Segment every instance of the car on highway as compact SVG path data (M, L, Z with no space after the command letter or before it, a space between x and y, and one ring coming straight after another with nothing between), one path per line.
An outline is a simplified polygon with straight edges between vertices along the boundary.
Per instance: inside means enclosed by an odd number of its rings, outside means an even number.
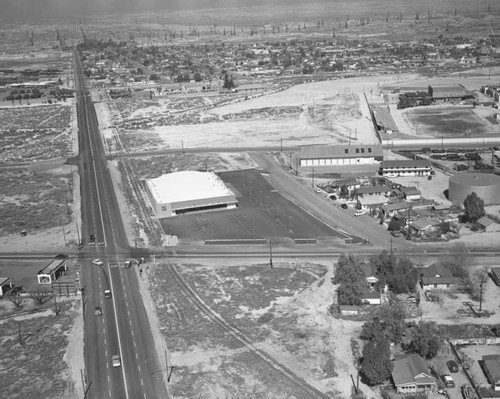
M446 363L448 368L451 373L457 373L459 370L458 364L453 360L450 360Z
M354 215L355 216L361 216L366 214L366 212L361 210L359 210L355 212Z
M102 315L102 308L100 306L96 306L95 309L95 315L98 316Z
M103 265L103 263L100 259L96 258L97 259L93 259L92 262L94 265L101 266Z
M119 355L113 355L112 358L112 367L120 367L121 365L121 359Z
M110 290L105 290L104 293L104 298L108 299L112 297L112 294Z

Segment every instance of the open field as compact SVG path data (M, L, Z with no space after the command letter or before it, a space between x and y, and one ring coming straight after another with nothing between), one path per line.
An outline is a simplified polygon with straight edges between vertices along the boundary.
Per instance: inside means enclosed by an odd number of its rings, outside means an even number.
M67 350L71 342L75 343L74 337L80 334L72 328L76 320L81 317L81 305L79 300L59 302L60 313L57 317L50 308L42 315L13 319L7 319L0 322L2 334L0 341L0 351L2 355L0 362L0 383L2 387L2 397L8 399L26 398L53 399L72 399L82 394L76 385L79 381L72 379L77 375L69 363L72 350L78 352L77 347ZM13 305L6 299L2 299L0 303L2 307ZM21 334L21 346L19 342L19 330ZM25 311L29 306L29 301L27 301Z
M307 238L328 237L345 237L342 233L335 231L311 216L282 196L272 187L257 170L245 170L219 173L220 178L237 193L238 208L236 209L192 215L188 214L172 218L162 219L161 222L165 234L175 234L179 239L188 238L200 240L221 239L248 239L274 237Z
M474 112L475 110L471 107L430 106L410 109L405 114L414 128L417 136L454 138L455 137L481 137L486 135L499 134L500 128L496 125L492 124Z
M25 169L19 170L7 170L0 174L0 218L2 222L0 229L1 234L19 233L23 230L29 232L64 225L70 221L71 212L72 193L69 189L68 184L69 175L60 175L56 176L46 173L37 174Z
M330 282L331 268L312 263L291 264L279 262L273 270L268 265L252 264L209 266L188 264L176 266L186 282L207 305L231 326L237 329L254 342L255 346L266 352L299 375L310 384L335 397L349 397L351 388L348 374L354 367L350 342L352 330L361 328L359 322L340 322L328 315L327 309L332 300L333 288ZM254 398L305 398L304 394L240 343L207 319L191 301L186 301L185 294L165 270L166 265L151 266L147 272L160 327L171 354L170 363L177 365L171 380L177 398L219 398L223 397Z

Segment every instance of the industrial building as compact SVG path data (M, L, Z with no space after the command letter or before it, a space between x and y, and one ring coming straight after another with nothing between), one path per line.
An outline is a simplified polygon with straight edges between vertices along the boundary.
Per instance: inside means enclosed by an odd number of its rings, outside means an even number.
M237 200L235 195L215 173L211 172L187 171L182 171L163 175L157 178L146 180L147 192L155 212L158 218L164 218L194 212L202 212L220 209L229 209L237 207Z
M451 86L447 85L433 85L435 86L428 85L428 92L431 97L433 101L458 101L468 99L473 99L474 97L473 93L468 90L462 85L455 85Z
M417 160L387 160L382 162L380 170L380 175L388 177L413 176L429 176L432 171L430 160L426 159L419 159Z
M383 160L383 148L381 144L363 145L358 144L352 145L343 144L345 145L314 145L301 147L300 152L300 166L320 166L343 165L376 164Z
M449 178L449 192L448 196L450 201L456 204L462 204L467 196L473 192L474 192L483 200L485 205L498 204L500 203L500 177L494 174L476 173L459 173Z

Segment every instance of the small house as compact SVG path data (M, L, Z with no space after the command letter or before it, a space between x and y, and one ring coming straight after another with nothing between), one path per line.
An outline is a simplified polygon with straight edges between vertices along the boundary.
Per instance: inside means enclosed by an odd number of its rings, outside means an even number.
M477 224L480 228L482 230L485 232L492 232L497 231L497 226L494 221L487 216L484 216L477 220Z
M351 305L340 305L339 308L340 314L344 316L358 316L359 314L359 306Z
M420 282L422 289L426 290L435 289L449 289L453 287L458 283L458 279L452 275L451 271L444 266L440 264L433 264L425 268L421 269L421 273Z
M420 392L425 392L437 388L436 382L431 373L428 369L423 358L417 354L413 354L399 360L395 360L392 375L392 377L397 393L404 394L410 394Z
M12 283L10 278L6 277L0 277L0 298L3 297L4 294L12 288Z
M495 354L493 355L484 355L482 359L483 365L484 365L483 369L488 380L492 387L495 392L500 392L500 355Z

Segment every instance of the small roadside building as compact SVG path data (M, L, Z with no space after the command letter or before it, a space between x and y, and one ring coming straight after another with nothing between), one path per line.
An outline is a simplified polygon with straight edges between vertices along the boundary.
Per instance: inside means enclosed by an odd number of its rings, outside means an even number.
M492 219L487 216L484 216L477 220L477 225L485 232L493 232L498 230L498 225Z
M420 283L423 290L440 289L445 289L447 290L452 288L458 283L458 279L454 277L450 270L440 264L433 264L425 268L420 269L421 274L420 277Z
M474 97L473 93L468 90L462 85L428 85L428 94L432 97L432 101L459 101L469 99L473 99Z
M339 305L339 311L341 315L346 316L358 316L359 314L359 306L351 305Z
M12 283L10 278L8 277L0 277L0 298L7 292L12 288Z
M346 145L318 145L304 146L300 148L300 166L305 167L316 167L338 165L360 165L377 164L383 160L383 148L381 144L361 145L362 144Z
M46 285L51 284L56 281L59 276L63 274L67 269L66 264L66 260L62 260L54 259L44 268L38 272L37 278L38 280L38 284Z
M410 394L429 391L437 388L436 382L431 373L428 369L423 358L417 354L412 354L400 360L395 360L392 375L392 377L397 393L404 394Z
M432 169L430 160L426 159L418 159L416 160L386 160L382 161L380 169L379 174L386 177L393 177L416 176L427 176L431 175Z

